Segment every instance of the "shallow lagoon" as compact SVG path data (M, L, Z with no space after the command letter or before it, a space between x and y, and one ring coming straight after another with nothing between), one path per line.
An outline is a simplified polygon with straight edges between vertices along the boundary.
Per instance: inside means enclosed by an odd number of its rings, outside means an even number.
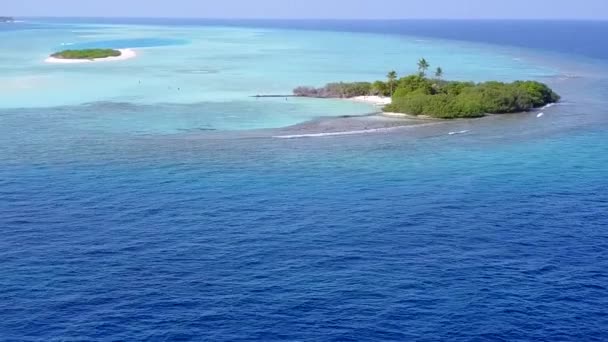
M383 79L388 70L395 69L404 74L413 72L418 58L424 56L434 65L441 65L449 78L478 80L497 79L511 80L523 78L547 79L559 74L556 69L534 63L501 50L468 43L430 40L397 36L357 33L226 27L184 26L161 27L157 26L99 25L54 25L52 30L23 30L3 33L3 44L8 47L0 52L0 106L4 108L77 106L97 102L106 102L157 107L147 114L154 131L168 133L205 127L222 130L281 127L320 117L365 114L376 111L372 106L336 101L328 102L297 100L298 105L250 98L258 94L290 94L292 89L301 85L319 86L328 82ZM86 47L122 48L135 47L139 55L136 59L121 62L80 65L48 65L43 62L47 55L62 48L82 48ZM95 112L88 105L81 108L84 117L97 115L100 129L128 130L128 118L118 121ZM189 107L188 111L171 111L176 107ZM113 127L118 122L124 122L127 127ZM135 125L132 132L145 131ZM192 113L197 114L197 120L191 120Z

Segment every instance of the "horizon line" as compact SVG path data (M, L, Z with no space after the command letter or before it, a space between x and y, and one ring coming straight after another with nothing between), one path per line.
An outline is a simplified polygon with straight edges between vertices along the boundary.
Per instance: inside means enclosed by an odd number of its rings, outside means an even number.
M416 18L312 18L272 17L201 17L173 16L169 17L143 16L94 16L90 15L76 16L38 16L16 15L11 17L17 18L52 19L172 19L195 20L263 20L306 21L583 21L606 22L608 18L490 18L486 17L482 18L442 18L438 17Z

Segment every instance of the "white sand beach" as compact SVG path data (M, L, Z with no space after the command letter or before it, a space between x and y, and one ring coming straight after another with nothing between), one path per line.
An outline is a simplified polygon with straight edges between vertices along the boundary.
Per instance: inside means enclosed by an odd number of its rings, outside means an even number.
M136 51L132 49L117 49L121 52L121 56L103 58L91 59L65 59L52 57L48 57L45 61L46 63L59 64L77 64L98 62L115 61L121 61L131 59L136 57L137 55Z
M347 99L353 101L357 102L366 103L381 107L390 104L392 101L390 97L372 96L359 96Z
M382 109L383 107L392 103L391 97L373 96L356 96L358 97L348 98L348 100L357 102L370 104ZM423 115L416 116L411 114L388 112L382 111L379 115L389 118L400 119L428 120L438 120L429 116Z

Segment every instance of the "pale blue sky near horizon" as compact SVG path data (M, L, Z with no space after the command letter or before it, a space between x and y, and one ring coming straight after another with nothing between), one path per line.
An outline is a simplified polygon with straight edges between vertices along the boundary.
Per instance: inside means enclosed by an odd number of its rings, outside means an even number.
M231 18L340 19L426 19L430 18L447 19L581 19L604 20L608 19L608 0L466 0L429 0L425 1L413 0L310 0L299 1L279 0L173 0L169 1L135 0L2 0L3 4L0 9L0 15L25 16L47 16L140 17L186 17L209 18Z

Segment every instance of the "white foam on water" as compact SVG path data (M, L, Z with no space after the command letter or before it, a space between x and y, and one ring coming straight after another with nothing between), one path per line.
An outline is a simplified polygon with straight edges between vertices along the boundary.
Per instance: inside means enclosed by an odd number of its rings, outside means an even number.
M449 135L453 135L464 134L469 132L469 130L464 130L460 131L450 132Z
M538 113L536 117L539 118L543 117L544 115L544 113L542 112L540 113Z
M404 128L402 127L392 127L388 128L382 128L362 130L345 131L337 132L332 132L314 133L291 135L273 136L273 138L282 139L308 138L315 137L338 136L364 134L379 132L387 131L399 128Z
M556 103L550 103L541 108L544 109L550 108L556 105Z
M427 126L431 126L443 123L441 122L433 122L431 123L419 124L379 128L358 130L333 132L313 133L290 135L273 136L272 138L283 139L309 138L316 137L341 136L353 135L362 134L367 134L392 131L402 129L412 129Z

